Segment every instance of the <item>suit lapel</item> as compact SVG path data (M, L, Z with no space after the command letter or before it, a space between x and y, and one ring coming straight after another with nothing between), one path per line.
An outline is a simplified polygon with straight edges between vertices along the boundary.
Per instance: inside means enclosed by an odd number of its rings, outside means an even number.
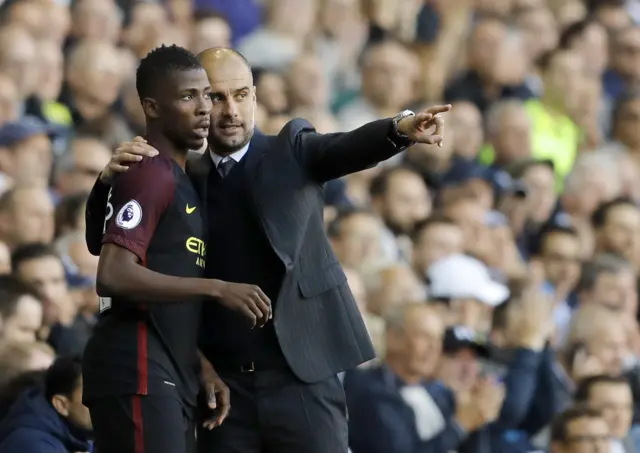
M247 187L255 187L255 179L257 175L258 167L261 161L268 149L268 137L258 131L256 131L252 139L248 150L244 157L246 160L245 165L246 167L245 176Z
M244 185L250 198L263 231L268 235L268 229L264 219L260 197L259 183L260 179L259 169L261 161L268 149L267 143L268 141L267 137L258 131L256 131L251 141L248 151L244 157L245 163Z
M269 137L256 130L251 142L250 148L244 158L246 159L245 178L244 184L247 189L247 193L252 203L256 218L263 232L267 238L272 248L281 261L286 265L291 262L292 259L275 246L279 242L273 238L271 232L270 225L268 221L269 215L265 211L265 205L262 201L262 197L267 195L263 189L269 185L263 183L264 175L261 174L261 165L262 161L269 149Z

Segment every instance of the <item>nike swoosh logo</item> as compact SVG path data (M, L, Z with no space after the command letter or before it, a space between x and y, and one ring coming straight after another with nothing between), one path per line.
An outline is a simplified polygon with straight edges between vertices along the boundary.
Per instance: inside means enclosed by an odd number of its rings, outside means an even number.
M189 214L193 213L196 209L196 207L192 207L191 209L187 203L186 210L187 214Z

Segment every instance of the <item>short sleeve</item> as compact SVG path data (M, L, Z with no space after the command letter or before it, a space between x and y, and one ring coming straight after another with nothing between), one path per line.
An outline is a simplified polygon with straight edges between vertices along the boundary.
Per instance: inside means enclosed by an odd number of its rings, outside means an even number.
M162 215L172 203L175 186L172 163L167 159L160 156L153 158L146 158L138 164L132 165L128 171L120 176L114 183L108 196L104 229L103 244L112 243L124 248L137 255L141 262L145 263L147 249Z
M100 255L106 215L107 202L107 198L111 188L107 185L101 182L98 178L91 191L85 207L85 237L88 249L92 255L96 256Z

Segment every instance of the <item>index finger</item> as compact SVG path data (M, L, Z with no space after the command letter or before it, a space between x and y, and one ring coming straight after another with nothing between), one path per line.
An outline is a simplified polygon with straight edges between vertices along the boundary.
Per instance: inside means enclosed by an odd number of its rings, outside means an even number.
M435 115L439 113L444 113L449 111L453 108L451 104L447 104L445 105L439 105L433 106L427 109L426 110L427 113L432 113L430 114Z

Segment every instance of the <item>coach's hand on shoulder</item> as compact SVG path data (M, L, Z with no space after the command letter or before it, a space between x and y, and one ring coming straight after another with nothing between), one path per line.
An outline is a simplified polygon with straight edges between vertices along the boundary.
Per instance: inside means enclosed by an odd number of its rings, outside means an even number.
M226 307L232 310L240 312L250 319L253 328L256 326L263 327L272 316L271 301L258 286L254 285L225 282L218 280L212 280L215 285L213 296L219 300Z
M397 125L398 131L406 136L413 142L428 144L436 144L441 147L444 137L444 119L443 114L451 110L452 106L448 104L435 106L418 113L414 116L408 116L400 120Z
M115 174L126 172L129 168L130 163L141 161L143 157L153 157L159 154L155 148L147 144L146 140L141 137L136 137L130 142L122 143L116 150L112 156L110 161L100 175L100 181L106 184L110 184Z

